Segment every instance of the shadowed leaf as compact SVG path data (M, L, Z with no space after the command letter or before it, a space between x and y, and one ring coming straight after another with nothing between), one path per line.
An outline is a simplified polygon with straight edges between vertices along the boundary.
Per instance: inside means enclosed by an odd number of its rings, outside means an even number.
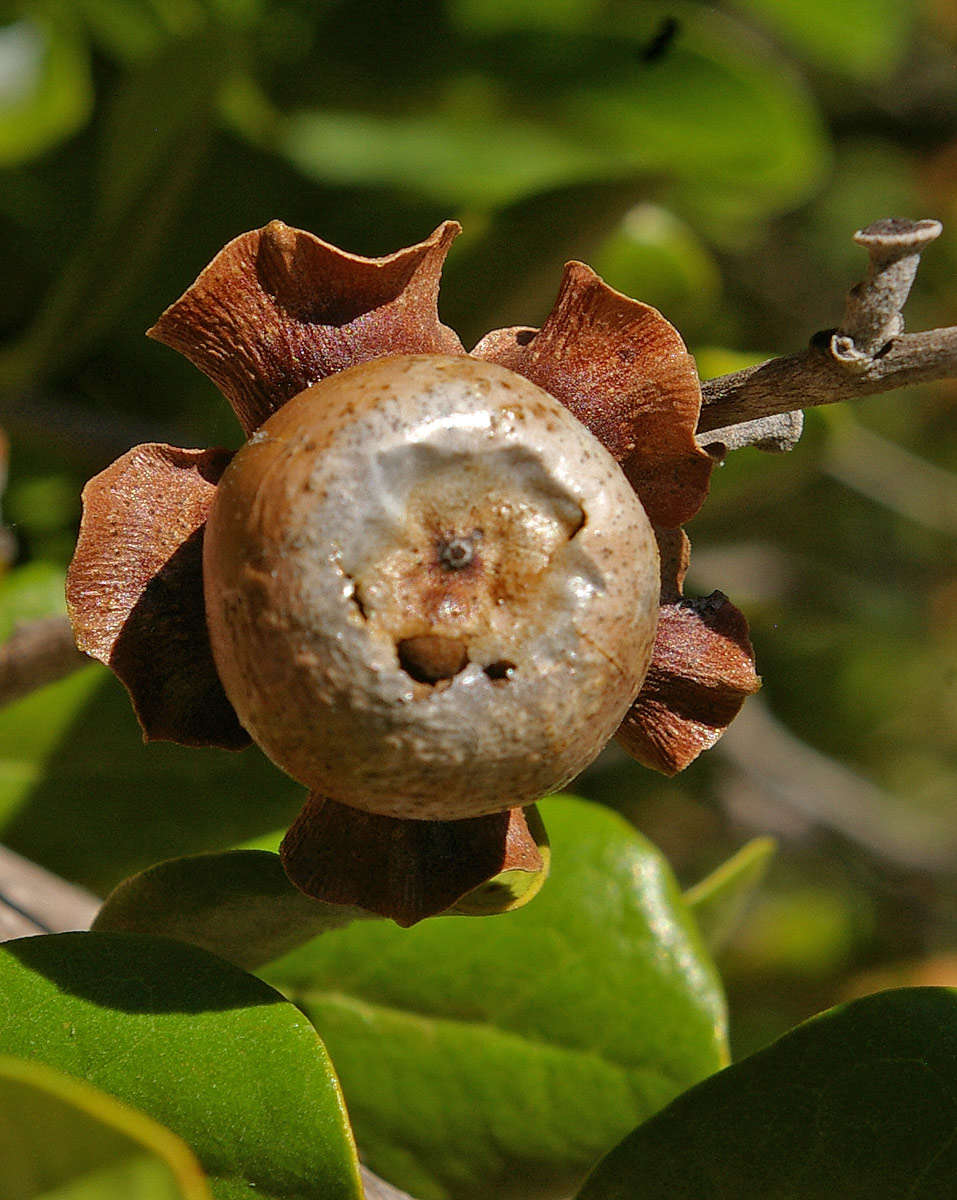
M94 931L133 932L170 937L204 948L246 969L253 968L273 960L323 932L371 915L350 907L324 903L305 896L289 882L277 854L261 850L240 850L183 857L158 864L122 882L107 898L93 924Z
M800 1026L769 1047L694 1087L635 1131L600 1164L579 1194L579 1200L698 1200L702 1197L759 1197L766 1200L935 1200L952 1195L957 1165L957 990L925 988L879 993L825 1013Z
M541 806L552 844L552 876L529 906L483 921L432 919L405 931L384 922L367 922L327 933L263 972L304 1008L329 1046L347 1094L363 1157L377 1173L422 1198L568 1196L595 1159L642 1113L649 1114L725 1061L723 1000L717 978L663 859L631 826L605 809L570 799L552 799Z
M206 1169L216 1200L230 1200L253 1189L268 1200L360 1200L358 1168L338 1083L322 1044L292 1006L265 984L201 950L170 941L127 934L82 933L20 939L0 946L0 1052L31 1059L75 1076L151 1116L186 1141Z

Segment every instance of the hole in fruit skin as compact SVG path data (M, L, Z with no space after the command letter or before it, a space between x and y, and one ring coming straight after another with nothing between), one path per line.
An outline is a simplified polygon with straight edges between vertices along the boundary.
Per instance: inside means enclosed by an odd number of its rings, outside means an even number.
M364 621L368 621L368 615L354 578L344 571L343 576L348 585L346 595L346 599L351 603L359 617Z
M353 588L350 598L363 621L367 621L368 617L365 606L357 589Z
M424 635L403 639L397 643L397 652L400 665L413 680L422 683L432 684L452 678L464 669L469 660L466 645L461 641L436 635Z
M484 668L484 672L488 678L495 682L500 682L507 681L516 669L515 664L506 659L502 659L489 664Z

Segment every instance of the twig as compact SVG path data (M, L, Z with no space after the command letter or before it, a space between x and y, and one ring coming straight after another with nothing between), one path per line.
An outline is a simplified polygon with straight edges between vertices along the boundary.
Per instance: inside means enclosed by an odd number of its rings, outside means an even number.
M363 1165L359 1165L366 1200L414 1200L409 1194L394 1187L376 1175Z
M916 273L921 250L941 232L940 222L927 220L913 222L895 218L876 222L855 233L855 240L869 250L870 264L866 278L850 290L841 328L816 334L806 351L782 357L703 383L703 409L698 425L699 443L734 448L751 444L779 450L784 425L766 425L766 419L785 414L793 421L795 410L862 397L915 384L957 376L957 326L903 335L902 309ZM734 437L730 431L734 426L747 426Z
M831 334L817 335L806 352L770 360L753 367L708 381L703 385L704 405L698 427L700 433L778 413L790 412L799 404L804 408L858 398L885 391L957 375L957 327L900 336L861 373L851 373L830 354Z
M0 706L14 701L43 685L64 677L90 661L84 654L77 650L69 623L65 617L56 616L36 620L17 627L7 641L0 646Z
M66 881L5 847L0 845L0 941L10 938L37 934L87 929L100 905L99 899L91 893Z
M904 332L902 310L914 281L922 251L943 232L940 222L935 220L910 221L891 218L875 222L855 233L854 240L868 250L870 261L866 278L849 290L841 326L832 338L831 351L841 363L854 370L866 370L873 360L891 340Z
M955 869L957 840L942 836L938 823L929 820L922 824L914 817L906 828L897 829L887 815L894 802L881 788L803 742L781 724L760 699L752 696L719 742L719 753L759 786L761 792L800 827L818 826L838 834L893 868L950 876ZM764 810L758 823L766 829L768 810Z
M792 450L796 445L803 431L803 410L797 410L760 417L754 420L730 425L699 434L697 439L700 445L715 458L724 459L730 451L750 446L769 453L783 453Z

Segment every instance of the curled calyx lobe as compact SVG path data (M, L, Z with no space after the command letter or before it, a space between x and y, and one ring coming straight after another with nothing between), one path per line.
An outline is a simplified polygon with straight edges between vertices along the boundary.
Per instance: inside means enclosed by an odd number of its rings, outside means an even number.
M454 222L443 222L426 241L375 260L341 251L309 233L276 221L234 239L210 262L187 292L164 312L148 335L181 352L213 380L230 402L247 435L294 396L320 380L362 362L389 355L412 353L464 353L457 335L438 320L437 299L442 263L460 227Z
M545 390L586 427L617 462L651 520L663 561L658 625L647 677L620 727L620 740L634 757L658 770L678 771L717 739L748 693L758 686L744 618L719 592L701 602L682 596L688 544L679 528L703 503L712 463L694 441L701 396L694 364L675 329L654 309L617 293L580 262L567 266L556 304L541 327L494 330L473 349L472 358L499 365ZM459 226L448 221L423 242L378 259L346 253L303 231L275 222L229 242L149 333L186 355L221 388L250 436L295 397L324 379L379 358L413 355L465 356L459 339L438 319L437 299L442 263ZM204 608L202 563L206 524L229 453L142 445L89 483L78 549L67 580L70 611L80 645L112 667L129 688L146 737L237 748L249 739L216 669ZM379 603L383 590L361 580L351 593L355 618L368 598L381 633L388 627L389 672L400 670L416 705L480 673L503 691L520 681L521 664L506 656L491 661L469 635L464 650L450 630L398 630L396 609ZM491 543L473 529L444 529L436 550L440 567L439 605L465 591L466 578L487 569ZM339 833L350 822L328 817L337 801L317 799L312 807ZM386 573L400 597L411 576L394 560ZM368 814L364 838L391 838ZM409 911L420 915L430 908L428 900L429 885ZM427 843L413 838L420 858ZM481 826L503 848L498 832Z

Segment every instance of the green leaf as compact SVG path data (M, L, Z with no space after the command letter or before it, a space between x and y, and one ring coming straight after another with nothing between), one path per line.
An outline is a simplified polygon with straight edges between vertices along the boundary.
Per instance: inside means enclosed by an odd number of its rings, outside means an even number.
M117 89L101 127L97 201L90 228L57 279L35 323L20 343L9 348L0 361L0 384L16 392L26 387L37 388L42 380L84 353L141 285L145 270L162 246L172 217L182 200L205 147L219 86L229 61L218 36L172 41L164 52L136 66Z
M832 1010L796 1028L774 1044L695 1087L636 1130L600 1164L579 1194L579 1200L692 1200L747 1197L775 1200L935 1200L952 1195L957 1169L957 991L940 988L916 988L876 994Z
M725 944L738 926L755 892L762 882L776 850L776 842L771 837L754 838L729 859L687 891L684 897L694 916L709 948L714 951Z
M738 0L737 7L760 21L809 62L835 74L869 81L887 78L911 47L911 28L915 21L914 5L895 0L746 0Z
M65 613L64 574L62 567L43 561L33 561L0 576L0 641L6 640L18 624L40 618Z
M49 686L0 711L0 838L23 855L103 895L126 877L162 859L203 851L225 849L290 823L304 800L302 789L278 771L254 748L238 753L212 749L193 749L165 743L144 744L124 689L103 667L92 665L69 678Z
M586 143L564 136L550 127L511 116L492 125L482 115L433 113L395 116L323 111L297 114L286 121L279 149L307 175L324 183L408 186L412 181L416 191L438 202L450 205L469 203L492 208L556 184L587 180L608 174L607 156Z
M170 941L126 934L82 933L23 939L0 946L0 1052L38 1061L79 1078L154 1118L188 1143L208 1173L214 1197L223 1200L255 1193L273 1200L357 1200L361 1196L357 1163L337 1079L322 1045L297 1010L265 984L201 950Z
M278 854L262 849L239 849L231 851L182 857L157 864L121 883L108 897L94 921L94 930L141 933L171 937L204 948L248 970L275 960L324 932L375 916L366 910L321 902L303 894L289 882ZM538 843L545 865L541 871L506 870L465 895L449 911L460 915L485 916L513 910L529 902L537 894L548 875L550 851L544 827L534 807L527 809L529 828Z
M681 1090L724 1064L725 1013L719 982L662 856L620 817L600 807L572 799L552 799L541 806L552 844L553 874L534 902L523 909L481 921L437 917L405 932L378 921L331 932L271 967L264 974L305 1009L330 1049L344 1084L363 1156L373 1170L423 1199L568 1195L589 1167L639 1116L651 1114Z
M508 31L488 40L472 37L471 50L485 68L464 72L451 53L438 89L420 93L411 79L401 108L349 109L333 96L324 107L300 108L275 121L272 146L312 179L338 185L391 186L441 204L496 208L545 190L586 183L668 178L686 203L708 198L708 212L721 207L753 214L796 203L821 181L827 158L824 129L807 92L766 44L744 38L740 23L691 4L643 4L594 21L586 38L556 29L541 37L534 29ZM659 59L644 61L643 52L664 21L677 17L677 33ZM262 122L253 121L250 132L257 140L263 136ZM570 10L570 30L581 15Z
M46 5L52 11L59 10L56 20L29 17L0 27L0 59L4 67L0 79L0 167L10 167L27 161L48 150L77 131L87 121L93 100L88 51L67 8Z
M731 224L796 203L810 194L823 178L828 162L826 135L812 97L770 47L750 37L738 22L705 6L672 5L663 10L679 20L679 29L667 53L627 83L612 77L574 95L566 116L578 126L579 135L600 145L615 144L617 153L635 169L661 174L673 180L672 193L683 213L712 227L728 220ZM645 18L635 16L636 33L641 37Z
M211 1200L201 1169L190 1149L167 1129L101 1091L39 1063L0 1056L0 1194L7 1200L41 1200L45 1197L58 1200L186 1200Z
M93 930L143 933L170 937L202 947L248 970L269 962L324 932L372 915L361 910L321 902L305 896L289 882L277 854L259 850L238 850L222 853L191 856L160 863L123 882L108 897L93 923Z

